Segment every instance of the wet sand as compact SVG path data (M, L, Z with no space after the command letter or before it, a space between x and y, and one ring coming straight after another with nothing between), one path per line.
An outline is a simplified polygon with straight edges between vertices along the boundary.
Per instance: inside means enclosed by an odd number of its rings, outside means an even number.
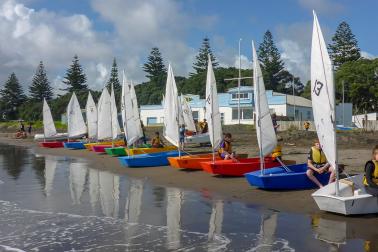
M125 174L132 177L148 179L152 183L158 185L167 186L199 191L206 197L210 197L217 198L217 195L221 195L226 198L272 209L279 211L291 212L307 214L316 214L325 215L317 207L310 194L316 190L288 191L264 191L251 187L243 176L239 178L220 177L199 171L188 171L180 170L169 167L126 168L121 166L117 158L111 157L105 154L99 154L84 150L70 150L62 148L56 149L41 148L32 139L25 139L21 140L4 137L0 137L0 142L25 147L32 148L35 153L40 154L46 154L62 156L86 158L95 169L106 170L119 174ZM340 152L340 157L347 166L346 170L349 173L359 172L363 171L363 165L360 160L368 160L370 156L370 149L345 149ZM285 159L297 160L297 163L306 161L308 148L302 147L284 146L284 155ZM247 153L251 156L258 154L257 148L248 148L235 146L236 151L240 153ZM378 225L378 221L375 216L375 220ZM198 148L192 149L198 151Z

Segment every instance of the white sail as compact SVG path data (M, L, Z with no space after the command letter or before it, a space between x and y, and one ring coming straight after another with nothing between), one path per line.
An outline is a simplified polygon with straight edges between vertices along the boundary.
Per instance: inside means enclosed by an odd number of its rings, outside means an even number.
M277 140L269 110L262 73L253 41L252 40L253 58L253 67L254 89L254 100L256 119L256 128L257 138L262 156L265 156L271 153L277 144Z
M336 167L336 151L335 140L336 136L335 129L335 94L333 72L332 62L331 62L319 23L316 15L314 11L314 19L312 39L311 62L311 93L314 121L317 133L320 143L329 163L330 163L332 167Z
M101 206L103 214L108 217L118 217L119 209L119 192L120 194L119 185L119 176L103 171L99 171L99 178L100 198Z
M97 136L98 140L100 140L112 138L112 130L111 115L110 110L111 112L111 107L110 96L106 87L103 90L99 100L98 107L98 131Z
M88 134L88 138L95 139L97 138L97 128L98 112L96 106L96 105L91 94L91 92L89 92L88 95L88 97L86 105L86 114L87 122Z
M43 108L43 117L44 133L44 137L47 138L56 135L57 133L52 116L51 111L46 101L46 99L44 99Z
M181 94L182 104L182 112L184 123L185 125L187 130L195 132L196 130L196 129L193 117L191 108L189 104L186 100L184 96L182 95Z
M92 208L93 211L95 211L97 202L98 202L99 198L99 171L95 169L89 169L89 191L90 201Z
M74 163L70 163L69 169L70 171L69 178L70 186L71 198L74 204L80 204L81 197L84 190L85 182L86 181L87 167L85 163L76 163L72 162Z
M67 107L67 113L66 111L67 117L67 126L68 136L71 137L75 137L83 135L87 133L87 128L84 121L79 102L75 93L74 91Z
M123 71L123 75L122 92L121 102L122 112L121 110L124 131L128 146L130 146L136 141L139 139L139 134L135 119L134 118L134 114L133 103L130 90L131 85L130 84L127 80Z
M169 250L176 250L180 247L181 239L180 235L181 223L181 213L182 197L183 197L182 193L179 189L175 188L167 188L167 207L166 211L167 217L167 246Z
M50 196L52 188L53 188L53 182L57 165L57 160L56 160L53 158L49 157L45 157L45 169L44 173L45 179L45 187L44 189L46 196Z
M212 144L213 148L218 147L221 141L222 137L221 116L219 110L217 91L216 82L210 55L209 55L207 72L206 87L206 95L205 106L206 110L205 115L208 125L210 140Z
M118 120L118 115L116 103L115 99L114 88L112 84L111 87L111 116L112 134L112 138L115 139L121 134L121 132Z
M179 129L178 125L179 121L179 109L178 94L175 80L172 68L169 63L166 85L166 89L164 99L164 137L175 146L179 146Z
M137 98L133 82L131 80L130 87L130 91L132 103L133 108L133 112L135 123L138 139L142 137L143 137L143 131L141 125L140 115L138 105Z

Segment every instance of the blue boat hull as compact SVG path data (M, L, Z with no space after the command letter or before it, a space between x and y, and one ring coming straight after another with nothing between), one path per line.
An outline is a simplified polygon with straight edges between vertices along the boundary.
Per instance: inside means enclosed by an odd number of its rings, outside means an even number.
M255 186L262 189L271 190L295 190L316 188L318 186L308 178L306 174L307 168L307 164L297 164L286 166L293 172L288 172L282 167L276 167L263 170L265 171L263 176L260 171L251 172L244 175L248 181L250 185ZM315 174L316 178L324 185L328 183L330 175L330 173L325 173L323 174Z
M71 149L85 149L84 143L82 142L64 142L64 148Z
M168 157L178 157L180 152L176 151L170 151L168 152L160 152L156 153L144 154L130 156L118 157L119 161L120 161L121 165L129 167L147 167L164 166L168 166L169 164Z

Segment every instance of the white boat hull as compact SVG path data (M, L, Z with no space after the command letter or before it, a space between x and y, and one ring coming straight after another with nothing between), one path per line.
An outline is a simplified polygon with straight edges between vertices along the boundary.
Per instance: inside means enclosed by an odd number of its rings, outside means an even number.
M351 177L345 180L353 182L354 186L348 185L339 180L339 196L336 196L335 183L337 182L334 182L316 191L312 196L316 202L320 210L341 214L346 215L369 214L378 213L378 197L375 197L367 193L364 186L362 182L363 176L362 174Z
M191 136L187 136L185 139L185 142L188 143L193 144L210 143L210 138L208 133L204 133L206 134L200 134Z
M44 135L45 134L35 134L34 139L36 141L42 141L46 140L50 141L55 140L63 140L68 138L68 134L66 133L57 133L56 135L49 137L45 138Z

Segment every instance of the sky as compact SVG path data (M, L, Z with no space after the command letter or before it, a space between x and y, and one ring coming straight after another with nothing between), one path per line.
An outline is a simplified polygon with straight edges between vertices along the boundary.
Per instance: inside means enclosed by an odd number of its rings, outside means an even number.
M222 0L58 0L0 0L0 89L13 71L27 90L40 60L44 62L49 79L56 94L64 86L62 80L75 54L79 56L80 61L87 75L88 85L91 89L100 90L108 79L113 58L117 59L119 70L124 69L127 77L138 83L146 80L142 67L152 47L158 46L166 63L171 62L175 75L188 76L192 69L193 62L204 37L209 37L211 46L221 66L238 66L238 44L241 37L242 68L251 68L251 40L260 43L266 30L271 31L286 68L306 83L310 76L310 60L312 21L312 10L316 11L325 38L329 43L339 23L345 21L350 25L358 41L363 56L370 58L378 57L378 29L375 28L378 23L378 1L372 0L359 1L349 0L269 0L261 1L239 0L230 1Z

